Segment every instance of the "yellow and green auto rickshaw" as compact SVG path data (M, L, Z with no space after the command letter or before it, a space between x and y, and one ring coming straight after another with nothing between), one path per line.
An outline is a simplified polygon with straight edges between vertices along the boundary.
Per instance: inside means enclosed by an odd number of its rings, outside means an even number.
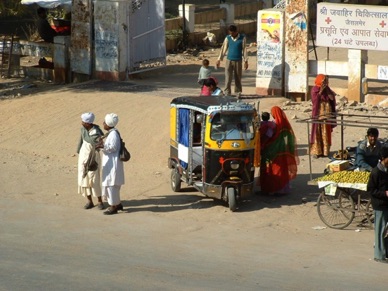
M174 192L180 192L182 182L195 188L206 196L224 201L229 205L230 210L235 211L240 200L252 194L254 190L254 167L259 165L260 151L254 149L259 147L259 135L256 123L257 119L257 111L254 105L242 102L233 97L215 96L202 96L198 97L180 97L172 100L170 110L170 156L168 160L168 165L171 170L171 187Z

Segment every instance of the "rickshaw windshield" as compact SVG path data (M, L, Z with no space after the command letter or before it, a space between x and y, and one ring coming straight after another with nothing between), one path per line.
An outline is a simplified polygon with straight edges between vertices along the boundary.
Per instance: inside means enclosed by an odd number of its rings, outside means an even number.
M213 117L211 121L211 131L210 136L212 140L238 140L242 139L245 140L250 140L254 138L253 116L248 114L234 113L216 113Z

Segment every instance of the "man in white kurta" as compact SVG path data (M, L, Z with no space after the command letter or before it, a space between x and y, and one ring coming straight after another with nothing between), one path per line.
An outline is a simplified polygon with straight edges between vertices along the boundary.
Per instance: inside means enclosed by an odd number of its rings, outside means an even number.
M106 115L104 122L104 129L108 131L102 149L103 156L102 157L102 195L105 201L107 200L110 207L103 214L108 215L117 214L118 210L123 210L120 198L120 189L124 182L124 167L123 163L120 159L119 156L121 141L119 133L115 127L118 122L118 115L111 113Z
M100 138L104 135L98 125L93 124L95 117L93 113L89 112L81 115L82 124L81 131L81 135L77 150L78 155L78 193L86 197L88 201L84 207L86 209L90 209L95 206L91 197L97 198L98 202L97 206L101 211L104 207L101 196L100 167L100 154L95 147L98 142L99 144ZM89 168L90 163L87 162L93 159L97 162L98 167L94 170Z

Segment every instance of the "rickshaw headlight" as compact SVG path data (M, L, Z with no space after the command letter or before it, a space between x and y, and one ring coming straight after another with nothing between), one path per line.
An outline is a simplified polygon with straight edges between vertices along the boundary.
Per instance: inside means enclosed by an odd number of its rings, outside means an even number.
M231 169L236 170L239 168L240 164L237 162L231 162L230 165Z

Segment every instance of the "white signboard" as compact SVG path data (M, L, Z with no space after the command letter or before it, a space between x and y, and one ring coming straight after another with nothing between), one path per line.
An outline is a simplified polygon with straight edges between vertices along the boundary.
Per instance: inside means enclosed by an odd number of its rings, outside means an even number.
M282 41L281 36L283 32L282 13L270 10L263 10L258 12L259 20L258 26L257 57L257 76L263 78L276 78L280 80L282 77L282 62L283 58L282 47Z
M258 45L259 49L257 51L257 77L264 78L275 78L280 80L282 77L282 48L280 44L276 43L262 43L264 44Z
M256 87L264 90L259 94L268 94L269 90L282 90L283 82L284 58L283 47L283 35L284 19L282 11L266 10L260 10L258 13L257 47L257 62L256 83Z
M338 47L365 50L388 50L388 7L384 6L337 4L322 2L317 4L317 38L316 43L318 46L333 47Z

